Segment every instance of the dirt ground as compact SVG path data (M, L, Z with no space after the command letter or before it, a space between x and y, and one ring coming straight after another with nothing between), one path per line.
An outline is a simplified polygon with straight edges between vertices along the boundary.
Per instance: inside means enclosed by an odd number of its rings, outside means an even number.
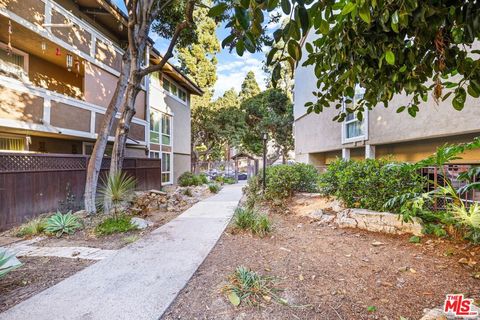
M339 229L332 226L321 225L306 216L291 214L285 215L273 214L274 228L271 236L263 239L244 233L235 234L231 228L226 231L205 261L165 314L164 319L368 319L419 319L423 314L423 309L441 306L447 293L464 293L466 297L480 299L480 281L471 275L480 270L480 248L463 243L446 241L433 238L424 238L420 244L408 243L409 236L386 235L353 229ZM262 274L278 277L277 287L283 290L279 295L289 302L288 306L266 301L262 306L241 305L235 309L220 291L226 283L229 274L242 265ZM369 307L375 307L376 311L368 311Z
M151 212L146 216L144 218L154 223L154 225L143 230L135 230L123 233L114 234L105 236L99 236L93 231L98 222L93 220L101 220L102 217L96 217L92 219L85 220L86 228L78 231L72 235L64 235L60 238L56 238L55 236L51 236L39 242L35 243L35 246L45 246L54 247L63 246L67 247L78 246L90 247L115 250L121 248L127 244L133 239L140 238L173 219L183 212L170 212L157 210Z
M48 257L23 257L21 259L23 266L9 273L0 280L0 312L4 311L26 299L52 286L77 272L94 263L96 261L88 260Z

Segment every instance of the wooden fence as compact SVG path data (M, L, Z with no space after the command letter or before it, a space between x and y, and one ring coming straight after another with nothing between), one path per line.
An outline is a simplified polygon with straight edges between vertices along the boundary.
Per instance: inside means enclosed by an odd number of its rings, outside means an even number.
M83 202L86 173L89 157L81 155L45 154L0 153L0 230L4 230L22 223L42 213L58 210L80 209L83 207ZM161 189L161 160L144 158L126 158L122 168L130 175L136 178L138 190ZM110 162L110 158L103 158L100 177L104 176L108 170Z

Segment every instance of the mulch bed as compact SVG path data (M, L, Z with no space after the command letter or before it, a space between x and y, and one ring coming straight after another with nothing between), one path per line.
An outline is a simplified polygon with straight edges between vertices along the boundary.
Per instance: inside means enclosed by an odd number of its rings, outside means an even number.
M191 280L164 315L163 319L358 319L398 319L402 316L411 320L421 318L424 309L442 306L446 293L464 293L468 298L480 299L480 281L471 275L479 271L480 259L480 248L462 242L458 243L425 237L420 244L408 243L409 236L386 235L353 229L342 229L320 225L309 218L296 215L275 215L271 217L274 222L274 230L270 237L262 239L243 233L234 234L231 228L225 232L213 250ZM266 302L259 306L240 305L236 309L221 292L229 276L237 266L243 265L262 274L278 277L277 287L284 290L279 295L290 303L287 307L273 302ZM471 261L471 265L459 263L461 257ZM368 307L375 307L376 311L368 311ZM479 263L473 266L476 259Z
M48 257L22 257L20 259L23 264L21 267L7 274L4 278L0 279L0 313L40 292L56 284L62 280L72 275L90 265L96 261L88 260Z

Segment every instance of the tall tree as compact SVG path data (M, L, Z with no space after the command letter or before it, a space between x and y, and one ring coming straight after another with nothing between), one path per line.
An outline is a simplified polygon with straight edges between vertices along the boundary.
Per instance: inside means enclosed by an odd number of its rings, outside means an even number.
M117 172L123 161L125 146L132 119L135 113L135 100L140 91L143 78L150 73L162 70L165 64L173 55L173 50L178 41L190 42L195 41L194 33L192 27L193 23L193 11L196 5L202 4L197 0L168 0L163 2L158 0L125 0L128 16L127 28L128 36L128 44L122 59L122 66L116 89L107 109L88 165L84 199L86 212L92 213L96 211L95 199L99 173L105 148L113 125L116 113L122 111L115 135L115 139L110 170L110 174ZM154 21L158 27L158 33L171 41L168 48L159 64L154 66L144 67L149 38L148 36Z
M244 101L260 93L261 91L259 86L256 80L255 75L253 71L249 71L246 76L241 86L241 90L239 96L240 101Z
M217 60L216 55L220 50L220 44L216 34L217 24L214 19L208 16L208 7L197 7L194 11L195 30L198 41L179 48L177 58L180 64L181 70L191 78L204 92L204 96L192 96L191 101L191 107L192 109L199 105L207 105L211 100L213 93L213 88L217 79L216 70ZM211 1L206 1L204 5L211 5Z
M261 155L263 148L262 133L268 133L270 142L272 145L274 152L269 155L269 162L274 162L281 156L283 164L288 157L288 153L293 149L293 137L292 133L293 121L293 106L291 101L288 96L280 89L269 89L253 97L242 102L241 106L244 111L246 125L246 129L242 138L242 147L250 153L257 155Z
M192 143L194 147L192 150L192 170L196 172L198 161L212 160L211 155L220 156L226 144L232 145L240 141L244 127L244 114L239 108L238 97L237 93L232 89L225 92L223 96L206 106L197 106L192 112Z

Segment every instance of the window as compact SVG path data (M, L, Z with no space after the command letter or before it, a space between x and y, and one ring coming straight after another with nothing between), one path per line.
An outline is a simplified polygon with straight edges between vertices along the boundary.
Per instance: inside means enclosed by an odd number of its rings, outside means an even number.
M363 120L361 121L358 120L355 114L349 112L343 124L343 142L345 143L357 141L364 140L368 138L366 132L366 126L368 123L366 119L368 118L368 113L365 114ZM364 89L357 85L355 88L355 94L352 102L344 105L344 108L355 108L358 101L362 99L365 92Z
M154 143L159 144L160 142L160 120L159 113L157 112L152 111L151 113L150 111L150 143Z
M160 159L160 152L158 151L150 151L149 154L149 158L156 159Z
M94 146L94 143L87 142L83 142L83 155L92 155ZM104 156L106 156L111 157L113 150L113 145L109 144L110 145L107 145L104 152Z
M0 151L23 151L27 150L26 145L26 140L24 137L10 136L0 136Z
M171 183L171 153L162 152L162 183Z
M186 92L180 89L179 90L179 97L182 101L186 102L187 100L187 96Z
M156 111L152 111L150 114L150 143L166 145L171 146L171 121L172 117L170 115ZM161 135L161 140L159 139Z
M166 114L162 114L162 144L165 145L171 145L171 116L170 116Z
M166 80L168 79L163 78L163 86L164 90L168 91L169 93L170 91L170 81Z
M174 96L185 102L187 102L187 93L178 86L173 83L164 77L163 78L163 86L164 90L170 93Z
M13 74L19 77L27 76L28 72L28 54L14 48L12 48L9 55L8 45L0 42L0 69L10 74Z

